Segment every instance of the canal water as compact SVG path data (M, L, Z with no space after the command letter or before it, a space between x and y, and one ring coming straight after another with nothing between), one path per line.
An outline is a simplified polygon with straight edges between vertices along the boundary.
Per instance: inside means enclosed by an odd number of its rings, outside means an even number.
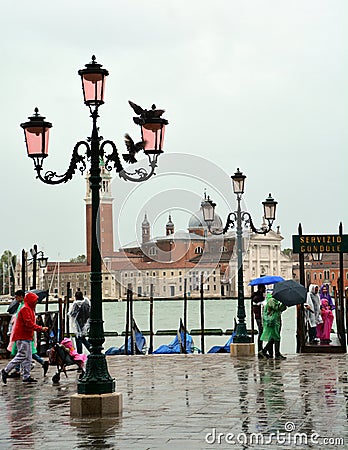
M234 327L234 318L237 318L237 299L204 299L205 328L217 328L225 331ZM154 331L161 330L173 330L178 328L180 318L184 316L184 306L182 300L155 301L154 300ZM296 307L290 307L282 314L281 347L282 354L296 354ZM104 331L116 331L120 334L125 330L126 302L103 302ZM135 320L140 330L149 330L149 301L134 301L133 306ZM187 313L188 330L200 329L200 300L188 300ZM205 349L206 353L213 345L224 345L229 338L229 334L220 336L205 336ZM118 347L124 343L124 336L105 337L104 349L114 346ZM163 344L168 344L175 336L154 335L154 349ZM251 314L250 307L250 299L245 300L248 330L251 328L250 321ZM195 346L201 348L201 336L193 336ZM44 312L44 305L37 305L37 312ZM57 304L49 304L49 310L57 310ZM6 312L8 306L0 305L0 312ZM147 342L149 346L149 336L145 336Z

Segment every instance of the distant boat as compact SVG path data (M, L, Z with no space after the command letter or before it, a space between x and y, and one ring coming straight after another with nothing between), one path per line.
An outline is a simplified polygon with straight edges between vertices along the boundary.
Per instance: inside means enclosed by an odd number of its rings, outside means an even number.
M134 319L133 320L133 324L131 332L133 333L133 340L135 348L135 354L144 354L144 348L146 343L146 339L142 333L139 329ZM125 345L120 346L122 347L111 347L105 351L105 355L122 355L126 354ZM128 355L132 354L132 337L129 337L127 344L127 353Z
M162 345L156 350L151 354L189 354L193 353L194 348L193 347L193 339L191 335L187 332L180 318L179 328L176 337L167 345ZM186 349L185 346L185 334L186 336Z

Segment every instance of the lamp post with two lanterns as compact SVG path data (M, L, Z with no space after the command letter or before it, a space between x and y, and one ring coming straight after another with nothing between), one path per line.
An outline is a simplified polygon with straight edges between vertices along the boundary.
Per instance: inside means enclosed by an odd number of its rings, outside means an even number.
M275 218L275 214L277 202L273 199L271 195L263 202L264 214L264 219L267 220L268 225L263 226L258 230L254 225L250 213L242 210L241 205L242 196L244 192L244 187L246 176L238 169L232 177L233 190L236 195L237 201L237 210L229 213L224 229L220 232L215 231L211 228L214 221L214 211L216 205L209 197L203 201L202 206L204 219L208 226L208 228L212 234L225 234L230 229L236 228L237 246L238 282L238 305L237 314L238 320L236 332L233 343L251 343L250 335L248 335L245 321L246 315L245 311L244 292L243 267L243 240L242 242L243 229L242 225L244 221L245 226L250 228L254 233L266 235L270 231Z
M30 286L30 289L36 289L37 285L37 263L39 263L39 268L46 268L47 264L48 258L44 256L44 251L38 251L37 245L35 243L30 251L32 258L28 259L27 257L27 253L23 248L21 257L22 283L22 290L25 291L26 289L26 274L28 261L32 261L33 267L32 274L33 272L33 279L32 286Z
M99 134L97 123L99 108L104 102L105 80L110 73L96 62L96 58L92 55L92 61L77 73L81 76L84 103L89 107L92 123L92 129L91 136L85 141L79 141L74 147L70 163L66 173L59 175L52 171L43 172L43 161L48 155L49 130L53 125L40 116L37 107L33 116L29 117L29 121L21 124L24 131L28 155L33 161L37 177L44 183L53 185L67 182L72 178L77 168L82 174L86 169L86 162L90 160L90 175L89 180L91 191L92 204L91 209L92 218L91 247L91 270L90 274L91 294L91 305L89 341L91 345L85 373L78 383L78 394L107 394L115 391L115 381L109 374L105 356L102 352L104 339L104 335L102 315L102 291L101 256L99 247L100 237L100 228L98 212L100 203L101 163L110 171L114 169L122 179L137 182L145 181L155 174L158 157L163 151L164 130L169 121L161 117L163 110L157 110L154 104L150 110L143 109L132 102L128 102L138 116L133 118L134 122L141 127L142 140L135 145L128 135L126 141L128 153L123 155L123 159L131 164L136 162L135 154L142 149L149 160L149 169L139 168L130 173L123 168L116 146L113 141L103 139ZM112 153L106 154L105 150L107 146L111 147ZM81 146L85 150L84 154L79 152Z

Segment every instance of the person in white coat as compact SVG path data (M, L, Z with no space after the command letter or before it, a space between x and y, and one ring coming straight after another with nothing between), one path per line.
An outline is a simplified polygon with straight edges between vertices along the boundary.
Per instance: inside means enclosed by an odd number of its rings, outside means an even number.
M82 354L82 346L83 344L88 351L90 348L90 344L87 338L89 330L90 314L90 310L91 306L90 302L88 298L83 296L83 294L80 290L75 293L75 300L72 305L69 314L72 320L72 325L74 329L75 333L76 349L78 354Z
M320 298L318 293L319 289L318 285L311 284L308 290L307 297L305 305L304 305L306 309L305 314L305 319L308 326L309 339L309 343L312 344L319 343L316 334L316 328L318 324L322 322L320 311Z

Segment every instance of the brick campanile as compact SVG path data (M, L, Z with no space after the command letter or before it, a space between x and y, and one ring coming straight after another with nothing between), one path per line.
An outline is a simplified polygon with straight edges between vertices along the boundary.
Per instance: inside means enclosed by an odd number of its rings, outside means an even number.
M113 198L111 192L111 176L102 163L101 164L101 179L102 177L100 196L99 221L100 231L100 241L99 246L102 258L114 255L113 230ZM89 182L89 173L86 178L87 183L86 188L86 196L85 200L86 204L86 242L87 264L91 264L91 194Z

